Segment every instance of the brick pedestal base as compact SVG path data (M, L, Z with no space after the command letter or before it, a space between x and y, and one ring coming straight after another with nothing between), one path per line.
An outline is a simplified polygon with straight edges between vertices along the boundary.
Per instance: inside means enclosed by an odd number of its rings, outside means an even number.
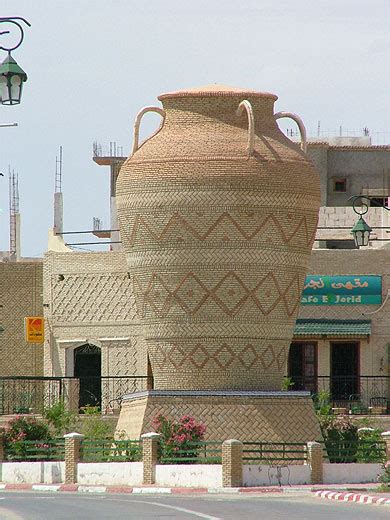
M322 439L321 433L309 392L285 392L197 391L163 391L153 390L128 395L124 397L116 430L126 433L129 439L137 439L143 434L152 431L152 420L159 412L172 419L179 420L183 415L190 414L207 426L205 438L209 440L234 439L245 441L256 441L261 440L279 442L285 441L306 443L308 439Z

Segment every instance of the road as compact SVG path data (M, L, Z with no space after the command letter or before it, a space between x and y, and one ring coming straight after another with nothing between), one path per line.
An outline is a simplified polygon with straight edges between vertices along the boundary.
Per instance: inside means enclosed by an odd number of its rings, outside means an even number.
M148 496L114 495L87 495L67 493L47 493L5 492L0 495L0 520L111 520L156 520L160 519L171 520L195 520L200 518L206 520L257 520L262 517L271 520L352 520L389 520L390 507L348 503L320 499L307 495L241 496L218 495L196 496L182 496L152 495Z

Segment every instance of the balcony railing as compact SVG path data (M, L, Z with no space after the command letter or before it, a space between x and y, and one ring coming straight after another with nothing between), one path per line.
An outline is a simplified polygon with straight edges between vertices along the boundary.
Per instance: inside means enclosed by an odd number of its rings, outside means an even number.
M99 406L103 413L111 413L119 409L121 397L126 394L153 388L153 379L148 376L113 376L91 377L34 377L22 376L20 377L0 377L0 415L20 413L40 413L45 409L50 407L62 399L67 408L73 411L77 411L86 406Z
M370 407L373 409L384 409L382 413L390 413L390 376L363 376L328 376L306 377L290 377L294 383L290 390L308 390L313 394L326 396L327 394L333 407L346 407L353 413L368 413Z
M153 388L153 378L149 376L113 376L91 377L0 377L0 414L29 413L40 413L62 399L68 408L75 412L86 406L98 406L104 414L119 411L121 399L124 395ZM333 407L346 407L353 413L363 413L368 412L369 408L390 414L390 376L319 376L310 378L292 377L294 384L290 390L307 390L317 396L328 397ZM245 385L240 389L245 390Z

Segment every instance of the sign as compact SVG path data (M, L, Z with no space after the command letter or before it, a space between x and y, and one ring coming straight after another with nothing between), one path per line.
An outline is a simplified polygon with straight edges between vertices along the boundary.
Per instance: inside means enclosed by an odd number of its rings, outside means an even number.
M382 304L382 276L372 275L325 276L319 275L312 275L306 277L303 291L301 299L301 304L306 305L353 305Z
M44 339L44 318L40 316L25 317L25 341L29 343L43 343Z

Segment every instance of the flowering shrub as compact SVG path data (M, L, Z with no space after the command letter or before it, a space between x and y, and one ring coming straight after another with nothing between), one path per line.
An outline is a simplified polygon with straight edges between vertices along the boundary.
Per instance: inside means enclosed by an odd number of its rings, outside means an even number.
M159 444L159 457L161 461L172 459L182 459L182 462L190 462L197 458L200 448L199 441L203 441L206 430L206 426L202 423L196 422L195 418L189 415L182 416L177 422L169 419L159 413L152 421L152 425L156 432L161 434L161 441Z
M17 459L22 460L27 458L27 444L23 441L42 441L34 446L42 449L50 447L45 441L50 441L51 437L48 425L44 422L29 416L18 416L10 421L7 428L0 429L0 435L5 446L7 458L12 459Z

